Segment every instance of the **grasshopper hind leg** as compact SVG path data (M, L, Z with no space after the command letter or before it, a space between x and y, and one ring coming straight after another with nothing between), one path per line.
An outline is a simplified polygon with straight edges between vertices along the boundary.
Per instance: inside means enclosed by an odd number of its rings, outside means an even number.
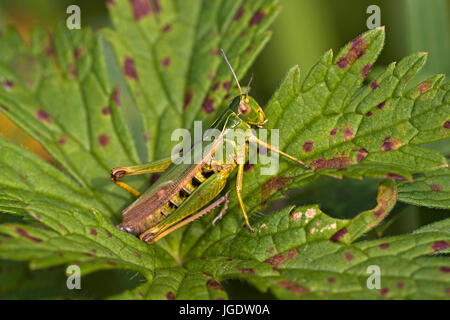
M225 195L221 197L201 210L169 228L159 233L158 234L159 230L149 230L140 235L141 240L150 244L157 241L176 230L184 226L206 214L210 212L221 204L225 203L218 216L213 220L212 225L214 226L215 222L221 219L226 211L228 202L228 199L230 191L228 191Z

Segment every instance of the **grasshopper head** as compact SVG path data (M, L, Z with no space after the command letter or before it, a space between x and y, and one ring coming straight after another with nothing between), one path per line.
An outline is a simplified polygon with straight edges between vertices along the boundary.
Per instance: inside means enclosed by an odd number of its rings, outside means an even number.
M237 114L239 118L247 123L247 124L261 128L263 124L267 122L263 111L261 107L258 103L253 97L244 94L236 97L232 102L233 110Z

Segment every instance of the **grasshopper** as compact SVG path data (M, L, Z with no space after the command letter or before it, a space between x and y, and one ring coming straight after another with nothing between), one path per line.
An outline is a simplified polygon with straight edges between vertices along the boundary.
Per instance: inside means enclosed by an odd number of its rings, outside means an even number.
M238 201L247 226L253 233L241 194L244 169L244 161L248 148L248 142L255 143L283 156L309 169L303 162L296 158L259 139L254 135L247 135L244 148L226 139L227 133L231 130L241 129L246 130L256 127L260 128L267 121L262 109L253 97L249 96L250 82L244 94L235 73L223 50L221 50L224 58L233 75L240 92L232 101L228 107L209 128L220 130L220 136L211 143L209 150L198 163L190 164L177 164L173 162L171 157L141 165L112 168L111 173L111 179L114 183L130 192L139 198L123 211L123 222L117 227L138 237L149 244L155 242L181 227L208 213L220 205L224 204L218 216L213 220L212 224L222 217L227 208L229 191L224 196L219 196L225 186L229 176L237 167L236 192ZM127 176L163 172L157 181L141 195L139 191L120 180ZM223 159L214 158L219 148L223 148L225 144L231 144L233 154Z

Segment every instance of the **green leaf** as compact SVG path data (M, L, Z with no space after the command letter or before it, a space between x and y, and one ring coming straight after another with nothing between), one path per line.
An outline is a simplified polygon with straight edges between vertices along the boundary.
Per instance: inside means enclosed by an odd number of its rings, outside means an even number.
M399 199L401 201L419 206L423 206L435 208L450 209L450 171L447 167L442 169L426 173L421 177L415 179L414 183L410 183L400 182L398 186L399 190Z
M74 263L81 267L82 277L101 270L126 269L141 273L147 282L133 289L107 295L114 299L225 299L227 295L220 282L229 279L244 279L261 291L269 290L279 298L444 298L449 295L448 257L424 257L450 251L449 219L423 227L411 234L366 241L357 241L385 218L395 205L398 191L400 200L419 205L448 208L446 177L448 169L434 170L447 166L446 159L439 153L420 145L449 138L449 86L439 74L411 88L409 84L426 61L426 53L415 53L388 67L375 80L365 84L365 77L381 51L384 40L384 28L368 31L348 44L334 57L332 51L325 53L302 82L298 67L292 68L265 108L268 129L278 129L281 149L309 163L313 170L307 170L281 158L277 176L260 175L261 165L249 167L244 176L243 198L257 232L253 233L243 228L243 219L235 194L231 193L228 212L213 229L210 214L150 246L116 227L122 210L133 200L109 180L109 170L115 166L139 164L141 158L154 159L167 155L171 148L170 135L175 128L190 128L194 120L212 121L236 93L230 73L217 49L224 48L239 78L243 76L271 35L267 29L280 9L277 0L232 1L135 1L115 0L108 4L114 28L93 32L89 30L68 30L60 23L51 36L36 28L27 47L13 27L4 29L0 37L0 80L4 85L0 90L0 111L40 143L55 160L50 164L28 151L0 137L0 211L11 216L0 223L0 259L26 261L32 271ZM376 207L362 212L352 219L335 219L322 212L319 205L293 206L268 214L261 212L289 187L301 187L312 183L322 175L340 178L393 178L380 182ZM382 289L370 290L366 285L370 264L381 268ZM141 190L148 186L148 178L138 176L130 180L133 186ZM60 291L47 290L46 297L60 297ZM427 172L411 184L413 174ZM439 192L429 190L432 184L440 184ZM31 296L27 288L19 296ZM231 176L228 189L236 182ZM114 67L122 72L114 76Z

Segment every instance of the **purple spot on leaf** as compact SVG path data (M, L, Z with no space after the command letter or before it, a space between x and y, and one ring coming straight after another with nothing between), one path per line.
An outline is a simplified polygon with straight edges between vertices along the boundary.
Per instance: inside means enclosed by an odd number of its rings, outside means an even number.
M373 90L377 88L379 84L378 83L376 80L372 82L370 86Z
M245 8L243 7L241 7L236 14L234 18L235 22L236 21L240 20L245 12Z
M437 184L434 184L434 183L430 185L430 189L433 191L437 192L441 191L441 187Z
M120 106L120 88L118 87L116 87L113 93L113 99L116 105L119 106Z
M130 78L137 80L138 78L137 73L135 67L134 60L131 58L127 56L126 55L124 62L124 67L123 65L124 73L124 74Z
M190 104L193 96L193 92L192 90L188 90L185 94L184 100L183 109L186 109Z
M101 134L98 138L99 144L103 147L107 146L109 143L109 137L105 134Z
M377 105L377 108L381 110L382 109L383 109L386 104L386 102L384 101L382 102L381 103Z
M444 250L450 247L450 242L444 241L435 241L432 246L432 248L433 252L437 252L439 251Z
M215 108L214 107L214 100L212 98L206 97L202 105L203 110L207 113L211 113L214 112Z
M381 243L379 246L379 248L385 250L383 249L388 249L390 245L389 243Z
M36 113L36 118L39 120L44 121L48 123L52 122L51 121L51 118L49 114L45 111L41 109L38 109Z
M170 57L166 57L161 60L161 65L164 67L168 67L170 65L171 61Z
M152 9L148 1L146 0L129 0L133 8L133 13L135 20L139 20L146 16L151 14L152 13Z
M230 81L225 81L222 86L223 86L223 88L225 91L229 91L230 89Z
M313 142L311 141L306 141L303 145L303 151L305 152L309 152L313 151Z
M258 24L266 15L266 13L261 10L257 10L252 17L249 23L250 27L252 25Z
M363 80L364 79L365 79L367 75L370 71L372 67L372 64L368 64L364 66L361 73L362 73Z

